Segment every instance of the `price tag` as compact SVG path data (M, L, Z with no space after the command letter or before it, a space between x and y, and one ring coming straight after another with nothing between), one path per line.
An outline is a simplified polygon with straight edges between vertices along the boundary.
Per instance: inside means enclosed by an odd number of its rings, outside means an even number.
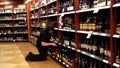
M70 46L67 47L70 49Z
M72 50L75 50L75 48L72 48Z
M56 30L57 30L57 28L53 28Z
M65 44L62 45L65 46Z
M97 32L93 32L94 35L98 35L98 33Z
M57 43L57 41L54 42Z
M75 32L75 30L71 30L71 32Z
M65 65L65 62L62 63Z
M103 60L104 63L108 63L108 61L107 60Z
M61 62L61 60L58 61Z
M76 50L79 52L80 52L80 50Z
M93 58L95 58L95 56L93 55L89 55Z
M120 67L120 65L115 63L114 62L113 66L118 67Z
M61 43L58 44L61 45Z
M14 11L14 14L16 14L16 11Z
M3 34L6 35L6 33Z
M107 36L107 34L103 33L99 34L102 36Z
M90 31L87 36L88 40L90 38L93 32L94 31Z
M86 54L86 52L82 51L83 54Z
M93 13L98 13L99 12L99 8L95 8Z
M113 35L114 38L120 38L120 35Z
M66 63L66 67L69 67L68 63L67 65Z
M69 32L70 30L69 29L65 30Z
M61 12L60 18L64 16L66 14L62 13Z

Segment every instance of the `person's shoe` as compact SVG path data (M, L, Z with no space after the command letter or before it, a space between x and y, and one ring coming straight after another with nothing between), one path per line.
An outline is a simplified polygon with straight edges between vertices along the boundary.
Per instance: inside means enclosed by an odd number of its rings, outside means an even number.
M33 55L32 52L29 52L25 58L26 61L29 61L29 57Z

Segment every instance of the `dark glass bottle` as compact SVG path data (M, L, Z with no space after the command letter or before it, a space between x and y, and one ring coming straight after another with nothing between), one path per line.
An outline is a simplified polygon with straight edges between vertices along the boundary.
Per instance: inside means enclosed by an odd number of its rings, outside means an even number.
M109 17L106 17L105 26L105 33L109 33L110 31L110 21Z
M104 45L104 41L102 41L100 47L100 57L104 58L104 47L103 47Z
M105 44L104 57L105 59L110 60L111 54L110 49L108 43L109 42L104 42L107 44Z
M96 40L94 38L94 42L92 46L92 53L93 51L92 55L93 53L95 56L97 48L96 44Z
M116 59L116 63L120 64L120 50L117 51Z
M96 29L97 32L103 32L103 27L102 16L98 16L97 18Z

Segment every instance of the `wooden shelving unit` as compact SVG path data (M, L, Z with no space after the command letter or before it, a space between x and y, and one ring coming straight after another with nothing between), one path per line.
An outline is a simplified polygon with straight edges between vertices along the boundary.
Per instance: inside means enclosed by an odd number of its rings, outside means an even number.
M51 23L54 27L55 35L58 45L58 49L54 52L51 48L49 51L49 55L54 59L68 68L81 68L83 67L79 66L84 64L89 67L86 68L88 68L92 66L96 68L103 68L101 67L108 68L119 68L120 66L120 48L119 44L120 38L120 30L119 32L120 24L120 19L119 21L120 13L120 4L119 0L117 3L115 0L99 2L100 1L96 2L93 0L93 2L78 0L32 0L31 2L27 3L27 14L29 14L29 15L27 20L29 20L29 27L28 25L29 31L29 41L35 41L33 42L34 44L36 40L35 33L31 30L37 31L35 30L41 31L45 25L51 25ZM40 24L39 26L35 25L37 22L38 20L39 22L38 23ZM31 7L29 6L36 6L30 10ZM61 21L64 24L62 25L61 26ZM69 53L70 55L70 56L68 55ZM33 38L30 37L32 36Z

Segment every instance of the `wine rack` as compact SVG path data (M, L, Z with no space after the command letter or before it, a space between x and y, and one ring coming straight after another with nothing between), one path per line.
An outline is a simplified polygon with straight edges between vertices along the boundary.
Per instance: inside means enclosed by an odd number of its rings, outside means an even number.
M33 5L34 4L29 3L26 5L31 5L33 10L30 10L26 12L31 12L32 16L33 16L31 21L32 25L36 23L37 22L33 20L38 20L39 18L40 27L42 27L48 25L53 25L57 39L57 43L58 47L55 51L51 51L54 50L53 48L49 49L49 50L48 54L54 59L64 66L68 68L103 68L101 67L108 68L119 68L120 66L120 49L119 45L120 37L120 26L119 21L120 23L119 17L120 13L120 1L118 0L42 0L38 1L32 0L31 2L37 4ZM67 49L69 52L69 49L74 56L73 55L71 60L71 58L67 56ZM39 16L34 17L35 13L39 13ZM32 31L36 29L36 28L28 32L31 33L32 33ZM44 28L41 28L37 30L40 31ZM30 26L28 26L32 28L34 27ZM32 36L35 40L36 38ZM36 27L36 26L37 25L33 26ZM29 6L27 7L30 8ZM33 8L34 5L34 9Z
M0 8L0 23L1 21L0 28L0 32L1 38L0 36L0 41L15 41L13 42L18 41L28 41L28 34L27 25L26 20L27 22L26 17L26 9L24 8L17 8L13 7L15 8Z

